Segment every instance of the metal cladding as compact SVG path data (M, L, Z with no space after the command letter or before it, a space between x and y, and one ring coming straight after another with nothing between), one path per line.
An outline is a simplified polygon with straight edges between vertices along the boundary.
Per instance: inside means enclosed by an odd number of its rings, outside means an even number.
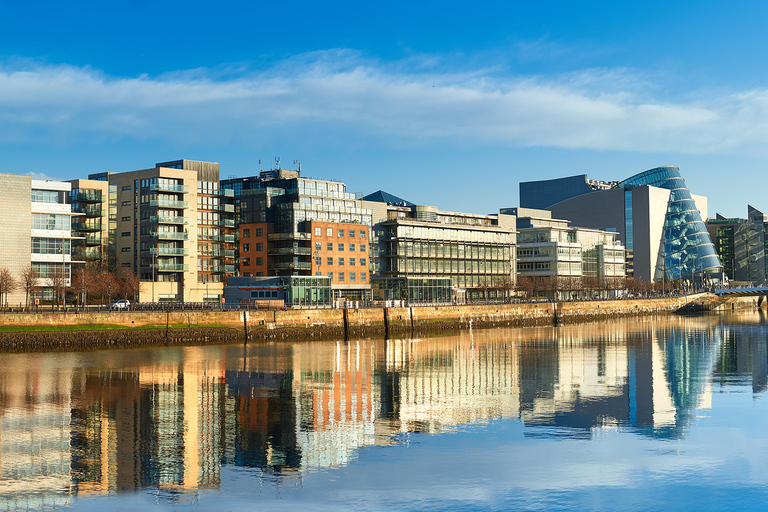
M692 278L700 273L719 270L722 266L704 223L688 188L677 167L673 166L666 166L652 169L633 176L619 183L616 188L627 188L646 185L671 190L666 213L664 227L664 263L668 279Z

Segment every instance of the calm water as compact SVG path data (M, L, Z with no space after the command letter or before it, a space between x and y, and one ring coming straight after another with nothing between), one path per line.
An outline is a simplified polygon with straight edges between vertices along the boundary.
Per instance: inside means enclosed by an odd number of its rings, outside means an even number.
M310 509L680 510L764 509L768 500L768 328L763 314L644 320L551 328L476 331L440 338L270 344L0 356L0 511L54 508L83 510L188 509L199 510Z

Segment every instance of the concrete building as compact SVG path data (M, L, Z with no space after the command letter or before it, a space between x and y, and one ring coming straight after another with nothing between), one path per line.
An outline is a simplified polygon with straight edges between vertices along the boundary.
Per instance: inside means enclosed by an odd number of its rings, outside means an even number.
M517 217L517 268L518 280L545 278L549 279L548 293L557 293L560 298L581 296L586 292L592 293L596 291L613 293L624 288L625 269L624 248L616 239L617 233L569 226L569 221L553 219L550 211L520 208L513 208L508 211Z
M185 160L157 163L153 168L117 173L102 173L89 176L89 180L108 182L108 226L109 252L114 255L114 267L128 268L138 275L142 283L139 293L141 302L177 301L184 302L220 302L226 277L235 274L235 228L233 194L219 188L219 163Z
M236 195L236 207L239 226L239 269L242 276L329 276L335 296L362 298L370 296L370 279L369 234L373 214L355 195L347 192L345 183L335 181L301 177L301 170L284 170L276 164L275 168L261 172L258 177L239 178L222 181L222 187Z
M381 191L363 198L366 205L371 205L374 225L371 244L377 246L371 253L375 269L374 276L385 278L450 278L453 288L453 298L457 300L487 298L499 298L508 296L514 286L515 272L515 216L505 214L487 215L440 211L437 207L424 205L402 206L410 203L400 200L383 202L375 197L396 197Z
M768 247L768 237L765 233L768 229L768 218L765 213L748 204L748 214L746 219L736 218L727 218L723 215L717 214L715 219L707 219L707 229L711 238L714 242L718 255L723 264L724 271L730 280L757 286L764 286L768 272L766 254Z
M71 184L63 182L34 180L24 175L0 174L0 184L4 191L0 199L0 217L10 220L0 233L0 267L9 270L11 276L18 286L5 297L7 305L25 305L28 298L39 298L50 300L60 295L61 289L71 285L72 265L81 261L73 261L71 251L73 237L71 229L72 218L81 215L72 212L67 200ZM27 298L27 291L22 284L24 272L31 268L37 277L34 283L35 291Z
M85 261L96 261L106 263L109 258L108 208L109 186L107 182L94 180L78 179L69 181L71 188L69 195L72 211L83 215L73 218L72 229L73 235L79 237L73 241L73 254L79 259Z
M547 209L557 218L568 219L572 225L617 232L617 239L626 247L627 273L643 281L676 280L680 279L700 281L718 280L722 270L722 266L702 219L702 212L706 217L707 202L705 197L691 194L677 167L668 166L651 169L622 181L601 182L587 179L586 175L520 184L520 207Z

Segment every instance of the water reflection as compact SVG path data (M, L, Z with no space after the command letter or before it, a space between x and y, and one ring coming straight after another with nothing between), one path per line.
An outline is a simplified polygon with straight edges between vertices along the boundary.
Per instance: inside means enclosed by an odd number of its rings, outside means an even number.
M463 430L478 423L506 419L523 423L526 435L534 438L571 437L588 439L606 428L653 438L684 438L699 410L711 407L713 383L728 387L750 383L753 393L764 393L768 384L768 358L764 317L743 315L725 322L717 316L560 327L466 332L456 336L411 340L374 340L328 343L276 343L248 346L199 347L68 354L5 355L0 364L0 509L21 509L66 505L75 497L154 489L171 498L222 487L222 468L251 468L257 477L283 481L307 472L345 465L355 459L360 447L401 442L413 433Z

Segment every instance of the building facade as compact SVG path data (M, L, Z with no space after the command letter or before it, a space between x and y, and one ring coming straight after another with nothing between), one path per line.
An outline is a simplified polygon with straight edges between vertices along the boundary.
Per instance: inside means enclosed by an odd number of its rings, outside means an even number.
M768 216L763 212L748 204L748 214L746 219L736 218L727 218L717 213L716 219L707 219L707 227L709 234L715 245L717 253L723 264L724 271L730 280L756 286L764 286L768 275L766 255L768 248Z

